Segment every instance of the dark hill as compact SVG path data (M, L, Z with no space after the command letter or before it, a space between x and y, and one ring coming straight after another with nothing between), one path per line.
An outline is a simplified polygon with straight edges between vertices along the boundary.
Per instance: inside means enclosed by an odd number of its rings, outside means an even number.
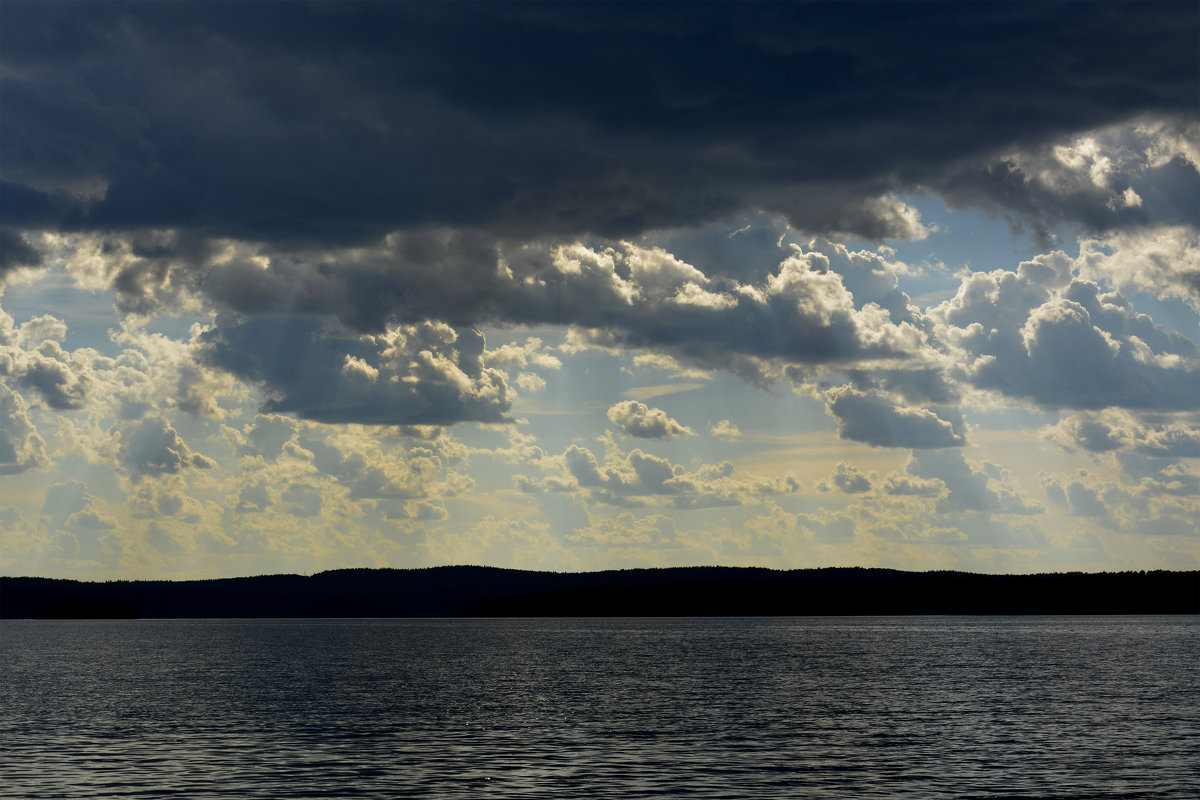
M1032 575L993 575L952 572L916 573L882 569L842 568L784 571L761 568L704 567L572 573L535 572L484 567L455 566L413 570L369 569L334 570L310 576L280 575L193 581L128 581L88 582L27 577L0 577L0 618L130 618L548 616L888 615L893 614L1087 614L1200 613L1200 572L1065 573Z

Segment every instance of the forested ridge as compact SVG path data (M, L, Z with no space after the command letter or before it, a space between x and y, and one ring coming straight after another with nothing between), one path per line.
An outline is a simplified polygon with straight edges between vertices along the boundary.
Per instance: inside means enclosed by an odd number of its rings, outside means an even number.
M907 572L887 569L833 568L784 571L761 568L705 567L620 570L578 573L537 572L472 566L455 566L420 569L341 569L307 576L287 574L205 580L88 582L32 577L0 577L0 618L240 618L512 616L668 616L958 614L1097 614L1200 613L1200 571L1173 571L999 575L958 572Z

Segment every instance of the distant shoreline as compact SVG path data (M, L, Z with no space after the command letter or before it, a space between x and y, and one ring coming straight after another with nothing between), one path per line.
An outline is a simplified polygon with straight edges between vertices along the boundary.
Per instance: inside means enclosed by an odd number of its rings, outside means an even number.
M763 568L705 567L617 570L581 573L536 572L485 567L456 566L421 569L344 569L311 575L277 575L203 580L91 582L31 577L0 577L0 619L242 618L631 616L635 617L748 616L1122 614L1200 614L1200 571L1172 571L1003 575L944 571L921 572L860 568L828 568L784 571Z

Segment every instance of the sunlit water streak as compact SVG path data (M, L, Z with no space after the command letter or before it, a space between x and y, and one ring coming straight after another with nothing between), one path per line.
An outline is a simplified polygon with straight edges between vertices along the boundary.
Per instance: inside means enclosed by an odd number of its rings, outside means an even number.
M165 797L210 798L508 797L581 798L1195 798L1200 797L1200 620L1194 617L1097 618L901 618L132 621L11 621L0 624L0 795L6 798Z

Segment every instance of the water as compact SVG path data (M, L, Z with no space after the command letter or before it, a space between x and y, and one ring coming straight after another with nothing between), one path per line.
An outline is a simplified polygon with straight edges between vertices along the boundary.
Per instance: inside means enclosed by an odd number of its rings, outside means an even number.
M0 795L6 798L165 797L210 798L645 798L1200 798L1200 620L1194 617L1090 618L900 618L389 620L8 621L0 624Z

